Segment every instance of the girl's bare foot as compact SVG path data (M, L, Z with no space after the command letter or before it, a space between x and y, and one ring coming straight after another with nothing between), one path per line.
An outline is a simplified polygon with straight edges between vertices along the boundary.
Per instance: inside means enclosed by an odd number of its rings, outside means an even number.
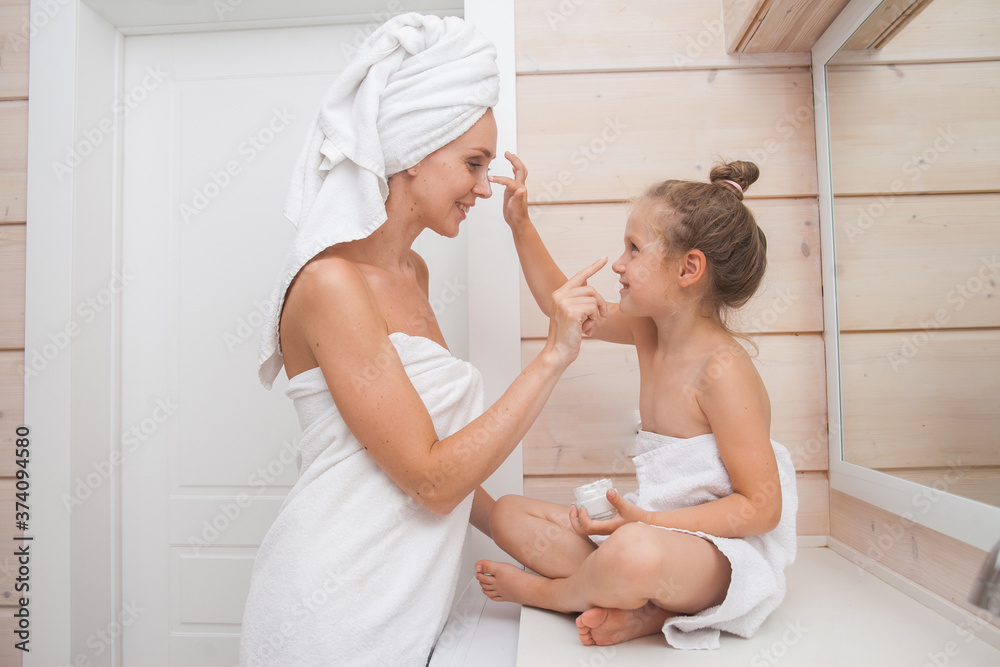
M477 578L485 595L495 601L507 601L530 604L528 592L534 585L545 580L541 577L526 572L511 564L482 560L475 564Z
M660 632L664 621L675 614L662 609L650 601L645 606L631 610L593 608L582 613L576 620L581 643L585 645L611 645Z

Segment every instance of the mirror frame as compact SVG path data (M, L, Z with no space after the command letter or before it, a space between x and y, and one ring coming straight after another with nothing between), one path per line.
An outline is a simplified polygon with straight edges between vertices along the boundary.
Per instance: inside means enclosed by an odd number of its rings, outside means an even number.
M840 332L837 306L836 257L833 204L830 133L827 94L826 65L883 0L852 0L818 40L811 50L813 77L822 264L822 280L824 299L824 339L826 351L829 451L829 489L842 492L882 509L986 551L990 549L1000 535L1000 508L949 493L940 489L922 485L844 461L840 372Z

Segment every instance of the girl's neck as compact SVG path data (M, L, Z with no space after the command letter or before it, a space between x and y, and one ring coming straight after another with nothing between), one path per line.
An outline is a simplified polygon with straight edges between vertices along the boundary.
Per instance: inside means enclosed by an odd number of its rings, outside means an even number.
M658 348L661 352L675 353L684 351L692 347L704 345L706 341L714 339L721 335L725 337L725 332L704 309L695 307L678 308L670 312L653 318L657 328L657 336Z

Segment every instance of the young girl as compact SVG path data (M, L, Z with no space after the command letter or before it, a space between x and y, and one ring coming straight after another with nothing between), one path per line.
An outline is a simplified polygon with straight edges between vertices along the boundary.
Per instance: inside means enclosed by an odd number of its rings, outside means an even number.
M640 429L636 444L637 492L625 498L611 490L606 495L619 514L602 522L589 519L587 511L513 495L498 500L489 523L494 541L537 575L508 564L481 560L475 567L484 592L490 597L565 612L584 612L576 620L583 644L610 644L661 631L676 648L717 648L720 629L749 638L785 596L784 568L795 559L797 500L793 468L786 448L770 440L770 406L767 392L751 360L725 323L724 312L743 306L758 289L766 268L766 238L742 200L744 192L760 175L755 164L738 161L712 168L709 183L669 180L652 186L635 204L626 224L623 253L612 266L622 285L620 304L608 304L608 317L598 318L589 335L606 341L636 345L640 372ZM494 177L492 181L505 186L505 211L528 285L543 312L550 313L552 292L567 281L544 246L527 213L526 167L509 152L515 178Z

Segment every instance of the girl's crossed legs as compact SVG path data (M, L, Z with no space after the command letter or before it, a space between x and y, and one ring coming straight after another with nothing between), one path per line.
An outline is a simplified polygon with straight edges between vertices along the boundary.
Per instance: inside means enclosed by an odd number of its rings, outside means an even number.
M567 613L584 612L576 619L583 644L611 644L659 632L665 619L678 614L692 614L723 602L731 579L730 561L709 541L692 534L671 531L637 522L622 525L598 547L571 527L568 507L518 496L505 496L497 501L490 519L491 536L505 551L542 577L508 564L485 561L477 562L477 577L485 593L493 600L506 600Z

